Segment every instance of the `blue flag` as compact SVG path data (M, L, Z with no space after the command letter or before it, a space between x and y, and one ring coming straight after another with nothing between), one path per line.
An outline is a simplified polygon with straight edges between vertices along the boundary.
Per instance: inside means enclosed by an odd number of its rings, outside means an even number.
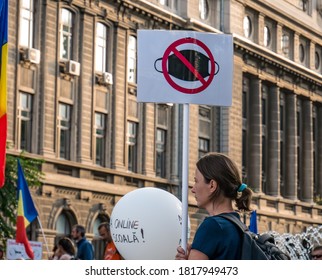
M18 166L18 172L17 189L18 201L21 200L21 203L22 209L18 209L22 211L22 213L21 213L27 221L28 224L32 222L38 215L38 213L34 205L24 174L23 170L20 163L19 159L17 160Z
M27 237L26 230L27 226L39 215L35 207L28 187L27 182L24 176L23 170L20 163L19 159L17 160L18 168L17 193L18 199L18 204L16 226L16 242L24 244L25 250L30 259L34 259L34 254L30 244Z
M249 229L250 231L256 234L258 234L257 221L257 214L255 209L254 211L252 211L250 218L250 222Z

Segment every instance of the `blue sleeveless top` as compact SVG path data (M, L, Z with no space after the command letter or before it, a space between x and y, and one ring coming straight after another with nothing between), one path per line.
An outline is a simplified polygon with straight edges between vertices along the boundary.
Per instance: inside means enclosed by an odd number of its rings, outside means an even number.
M239 260L241 257L242 240L241 235L238 228L231 222L222 217L216 216L211 216L206 218L205 218L198 228L193 241L192 245L192 249L198 250L208 256L209 260ZM238 213L232 212L228 214L234 215L240 218Z

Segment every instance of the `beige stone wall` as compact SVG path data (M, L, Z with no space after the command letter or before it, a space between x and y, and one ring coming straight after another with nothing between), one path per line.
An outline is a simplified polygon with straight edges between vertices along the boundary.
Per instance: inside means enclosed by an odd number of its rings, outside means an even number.
M129 98L129 92L137 87L127 83L127 54L128 36L136 34L137 28L152 28L177 30L186 29L187 19L160 8L144 4L140 5L140 1L85 1L75 0L69 5L78 10L79 25L77 27L81 33L77 38L75 59L81 63L81 77L64 77L60 71L58 47L59 37L57 26L58 8L65 2L47 1L43 7L44 13L40 15L41 31L37 46L42 51L41 63L35 66L24 63L17 59L18 46L16 40L16 23L11 20L17 17L16 5L10 2L9 29L8 98L8 141L14 144L7 153L17 154L17 130L16 119L18 91L22 89L20 73L22 68L32 69L36 76L37 121L34 125L38 135L34 139L34 150L26 156L33 158L42 158L47 162L41 166L45 175L42 186L38 189L32 188L32 194L46 234L52 244L57 233L56 228L57 219L62 210L67 211L76 222L85 225L90 238L93 238L93 222L98 215L110 216L114 206L124 194L143 186L160 186L178 195L181 187L177 177L180 172L179 148L182 142L178 132L181 128L177 118L169 125L172 136L171 157L167 159L169 174L168 178L159 178L155 176L155 141L156 109L154 104L142 104L138 105L139 115L136 119L143 127L142 144L139 156L141 172L131 173L127 171L127 120L134 118L129 116L129 99L135 99L135 93ZM242 165L242 90L243 74L247 73L259 79L254 84L259 90L261 81L272 83L280 88L310 99L320 106L322 102L321 83L321 74L314 73L312 61L309 70L295 64L298 60L297 46L295 46L295 62L282 58L279 42L282 26L286 26L305 36L315 44L322 45L321 29L317 23L316 14L306 22L296 22L289 16L285 16L282 7L290 7L284 3L281 7L276 4L284 1L258 1L240 1L225 1L225 32L234 34L233 102L231 108L221 108L221 134L215 136L221 139L221 151L235 159L241 171ZM258 193L254 195L253 207L257 209L260 231L275 230L279 232L301 232L308 226L321 224L322 207L310 202L302 202ZM73 146L74 153L71 161L61 160L57 152L57 108L59 100L64 100L61 94L61 84L64 79L74 86L72 102L75 111L75 139ZM96 166L93 161L93 115L95 108L93 100L96 90L106 90L111 102L108 109L110 130L108 137L110 151L107 168ZM94 34L93 30L97 19L108 22L111 27L111 70L114 84L107 89L96 84L93 70ZM191 187L193 183L195 163L198 159L199 110L197 105L190 105L189 170L189 182ZM243 27L242 23L246 8L259 12L258 44L243 38ZM263 47L263 37L261 33L265 16L277 21L277 54ZM186 8L181 12L198 21L189 23L189 29L213 32L217 27L199 22L198 0L183 3ZM194 198L190 193L189 200L189 213L191 224L191 240L197 227L206 215L204 211L198 209ZM173 117L178 113L178 105L170 107ZM316 91L310 90L309 85L313 81L316 85ZM299 76L303 83L294 83L295 76ZM311 61L314 56L314 48L310 47ZM273 8L267 10L267 6L276 7L276 13ZM43 240L39 232L38 239ZM293 43L298 43L297 36Z

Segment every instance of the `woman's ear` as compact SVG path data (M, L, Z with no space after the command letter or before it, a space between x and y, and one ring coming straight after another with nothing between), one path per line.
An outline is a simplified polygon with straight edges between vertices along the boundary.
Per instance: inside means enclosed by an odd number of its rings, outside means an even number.
M215 180L211 180L210 183L210 190L212 193L216 191L218 186Z

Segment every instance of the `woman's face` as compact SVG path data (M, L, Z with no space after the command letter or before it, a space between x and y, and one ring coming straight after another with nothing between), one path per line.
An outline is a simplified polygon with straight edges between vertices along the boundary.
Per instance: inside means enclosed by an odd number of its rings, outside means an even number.
M196 201L199 208L203 208L206 209L210 202L209 198L213 190L212 183L213 185L213 180L208 183L205 182L205 178L204 177L198 169L199 168L196 168L195 173L195 177L194 179L195 183L191 191L195 196Z

